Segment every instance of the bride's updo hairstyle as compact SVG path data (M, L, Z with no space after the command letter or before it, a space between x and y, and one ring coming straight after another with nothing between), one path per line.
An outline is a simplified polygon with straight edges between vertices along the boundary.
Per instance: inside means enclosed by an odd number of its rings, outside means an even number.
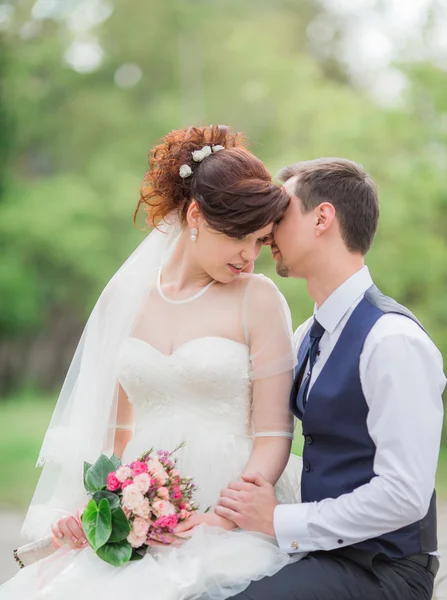
M289 202L288 195L278 186L272 183L271 176L262 162L246 149L243 134L232 131L227 126L193 127L171 131L151 151L149 157L149 168L141 186L140 197L135 216L143 205L147 214L146 223L155 226L170 213L176 211L184 224L188 208L192 200L196 201L205 220L211 228L232 237L244 236L259 230L281 218ZM208 145L212 152L198 162L193 161L193 152L201 150Z

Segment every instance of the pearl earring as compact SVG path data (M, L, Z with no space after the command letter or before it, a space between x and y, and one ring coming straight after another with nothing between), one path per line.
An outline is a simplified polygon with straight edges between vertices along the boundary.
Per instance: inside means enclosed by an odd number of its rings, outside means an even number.
M191 234L190 238L193 242L197 241L198 228L192 228L191 230Z

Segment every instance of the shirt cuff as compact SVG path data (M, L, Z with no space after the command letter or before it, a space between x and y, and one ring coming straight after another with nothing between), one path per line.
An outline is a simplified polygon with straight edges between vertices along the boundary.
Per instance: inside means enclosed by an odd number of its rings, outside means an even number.
M307 527L308 518L312 503L304 503L300 504L280 504L275 507L273 522L275 534L279 547L288 553L306 552L315 550L314 544L311 539Z

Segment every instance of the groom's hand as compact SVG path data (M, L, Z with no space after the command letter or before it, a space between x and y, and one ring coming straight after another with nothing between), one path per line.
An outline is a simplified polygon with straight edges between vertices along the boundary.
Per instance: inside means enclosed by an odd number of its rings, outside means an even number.
M228 488L222 491L219 503L215 508L215 513L234 522L240 528L249 531L254 531L266 534L274 537L273 515L275 507L279 504L276 498L273 486L259 473L252 475L242 475L242 481L231 483Z

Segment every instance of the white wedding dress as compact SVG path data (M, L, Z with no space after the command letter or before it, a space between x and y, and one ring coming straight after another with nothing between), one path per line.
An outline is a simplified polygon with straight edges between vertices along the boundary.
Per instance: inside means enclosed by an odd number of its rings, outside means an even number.
M230 482L239 479L248 462L253 445L253 429L268 435L270 430L284 429L285 425L274 418L284 419L283 408L274 409L275 403L281 406L287 400L270 397L271 387L262 395L262 382L276 380L267 366L272 364L272 356L281 349L267 335L268 351L263 344L255 356L250 348L256 342L223 336L233 330L223 315L234 314L227 291L223 292L216 286L184 302L170 302L155 285L150 303L152 319L146 314L134 336L127 338L120 349L118 378L134 409L134 434L124 453L123 462L130 462L151 447L172 450L181 442L187 442L178 453L180 474L191 476L198 487L196 497L202 511L217 504L221 490ZM49 557L25 568L0 588L0 600L83 600L137 598L160 600L225 599L245 589L250 582L275 573L292 560L287 553L279 549L274 539L265 535L240 531L229 531L201 526L194 530L191 539L178 546L151 550L143 560L129 563L123 568L115 568L103 562L88 548L76 552L65 546ZM300 459L293 456L275 489L280 502L297 502L299 490ZM251 308L247 291L251 286L254 299L273 287L255 276L235 285L231 297L235 307ZM169 348L173 340L167 331L178 331L187 313L190 319L183 326L187 339L192 330L200 334ZM191 300L194 300L195 326L191 329ZM257 405L253 401L253 383L259 386ZM270 315L268 326L274 330L277 313ZM247 310L245 330L253 331ZM215 317L219 308L225 308L220 320ZM256 367L261 379L252 378ZM242 322L231 317L237 329ZM157 331L163 334L153 346ZM265 322L265 313L255 316ZM268 353L263 362L261 350ZM274 311L283 310L278 303ZM209 327L211 322L217 323L217 327Z

